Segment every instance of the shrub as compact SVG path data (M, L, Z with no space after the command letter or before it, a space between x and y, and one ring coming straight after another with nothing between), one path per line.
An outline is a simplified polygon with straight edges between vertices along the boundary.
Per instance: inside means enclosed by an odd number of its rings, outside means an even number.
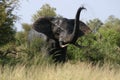
M119 45L120 41L119 43L120 37L120 33L112 29L103 30L105 29L103 28L101 28L98 33L88 35L86 36L81 37L78 41L78 43L84 46L88 46L84 48L79 49L81 48L77 48L73 46L72 45L68 47L68 58L74 60L78 60L85 61L89 62L96 63L100 62L102 64L107 61L108 62L116 64L120 64L120 52L119 48L120 49Z

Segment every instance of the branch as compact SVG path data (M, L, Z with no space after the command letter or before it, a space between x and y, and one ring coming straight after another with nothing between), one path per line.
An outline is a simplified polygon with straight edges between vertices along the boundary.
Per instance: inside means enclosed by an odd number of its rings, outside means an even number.
M88 46L82 46L77 43L74 43L76 44L72 44L79 48L88 48Z

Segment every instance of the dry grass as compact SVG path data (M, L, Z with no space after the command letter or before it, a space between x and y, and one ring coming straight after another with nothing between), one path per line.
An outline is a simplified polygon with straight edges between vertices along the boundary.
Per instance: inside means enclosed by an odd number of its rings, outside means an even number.
M81 63L72 64L68 62L69 63L67 63L63 65L53 66L55 65L50 65L36 66L34 65L28 68L27 68L23 65L19 65L13 68L7 67L3 68L5 69L3 71L1 67L0 74L0 80L120 80L120 70L110 69L108 65L101 68L97 67L99 66L94 66L94 67L89 64Z

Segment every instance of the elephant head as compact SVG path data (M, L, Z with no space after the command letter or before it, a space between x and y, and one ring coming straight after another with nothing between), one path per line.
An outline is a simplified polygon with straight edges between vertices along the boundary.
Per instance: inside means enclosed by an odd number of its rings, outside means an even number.
M80 7L77 11L75 19L60 18L56 17L57 18L53 17L44 17L40 18L36 21L35 21L33 25L33 29L34 29L39 32L44 34L50 39L52 39L58 42L59 42L60 47L63 48L67 46L67 44L75 44L75 43L78 38L78 37L82 36L87 33L91 31L90 29L84 22L80 21L79 20L80 12L84 9L85 9L84 7Z

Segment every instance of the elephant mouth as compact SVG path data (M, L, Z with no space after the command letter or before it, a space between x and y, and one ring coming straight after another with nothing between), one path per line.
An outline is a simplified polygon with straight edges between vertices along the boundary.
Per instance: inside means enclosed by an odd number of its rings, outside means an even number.
M69 43L65 43L61 41L60 40L60 44L59 42L61 48L63 48L67 47ZM82 46L77 43L73 43L73 45L79 48L87 48L87 46Z
M67 47L68 45L68 43L65 43L61 41L59 43L61 48Z

